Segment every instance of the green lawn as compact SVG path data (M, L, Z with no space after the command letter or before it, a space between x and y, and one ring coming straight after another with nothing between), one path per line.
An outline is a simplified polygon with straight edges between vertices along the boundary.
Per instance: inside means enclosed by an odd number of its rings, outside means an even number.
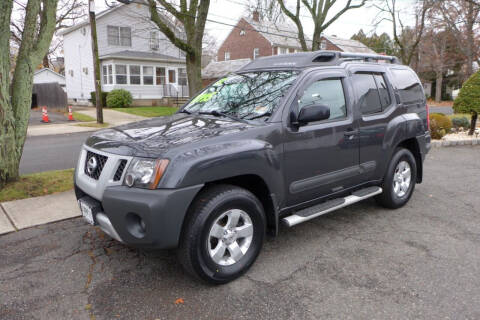
M5 187L0 190L0 202L36 197L69 190L73 188L73 177L74 169L68 169L66 170L50 171L25 175L21 176L18 181L8 183Z
M73 116L74 120L82 122L85 122L96 121L96 119L90 116L77 112L73 112Z
M123 112L136 115L147 117L153 117L166 116L174 114L178 109L179 108L173 107L169 107L155 106L153 107L140 107L118 108L112 108L112 110Z

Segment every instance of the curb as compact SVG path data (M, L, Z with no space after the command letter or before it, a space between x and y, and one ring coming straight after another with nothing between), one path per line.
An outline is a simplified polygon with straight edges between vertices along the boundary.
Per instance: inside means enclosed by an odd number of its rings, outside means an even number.
M431 141L432 148L433 147L444 147L455 146L472 145L470 146L476 145L480 145L480 139L477 138L475 139L452 140L435 140Z

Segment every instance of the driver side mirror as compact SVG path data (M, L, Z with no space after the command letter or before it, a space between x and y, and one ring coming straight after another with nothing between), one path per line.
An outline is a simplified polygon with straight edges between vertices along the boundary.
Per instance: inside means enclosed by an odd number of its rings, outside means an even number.
M301 126L311 122L314 122L328 119L330 116L330 109L328 106L322 105L310 105L312 106L307 106L302 108L299 113L297 119L297 125Z

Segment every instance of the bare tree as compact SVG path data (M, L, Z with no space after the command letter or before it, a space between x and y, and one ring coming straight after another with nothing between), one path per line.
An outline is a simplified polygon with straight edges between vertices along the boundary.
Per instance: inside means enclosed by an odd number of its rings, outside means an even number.
M62 38L55 35L61 30L69 27L75 24L75 22L84 17L86 14L85 10L86 6L84 0L58 0L56 15L56 23L54 36L49 49L42 60L43 67L49 67L51 64L51 56L56 54L63 45ZM25 18L26 0L15 0L16 7L12 10L16 11L17 19L12 19L11 24L12 39L15 45L19 46L21 41L21 36L24 30Z
M55 30L57 0L29 0L25 7L24 30L22 34L12 80L10 80L10 40L11 36L10 29L10 23L12 15L13 1L0 1L0 188L7 182L18 178L20 161L26 136L32 96L33 76L36 67L41 61L48 49Z
M413 59L417 53L417 49L422 38L425 28L425 24L428 11L433 7L433 0L417 0L417 4L415 7L415 24L413 28L405 24L405 18L401 16L401 11L398 6L399 2L398 0L380 0L372 6L376 7L379 11L376 22L377 24L383 21L390 21L392 24L394 42L398 47L398 51L403 64L410 65Z
M443 20L454 33L457 40L458 48L463 54L465 56L466 62L465 78L469 78L473 73L473 63L478 55L478 44L475 38L475 26L479 23L480 7L476 1L462 0L444 0L439 3Z
M258 12L260 20L264 20L272 22L275 24L282 21L284 17L282 13L282 10L277 0L249 0L247 7L247 15L252 16L254 12Z
M202 88L201 73L201 67L202 47L206 21L210 4L210 0L187 0L181 0L179 8L173 3L166 0L148 0L150 9L151 19L172 43L186 54L186 59L187 75L189 86L189 95L193 95ZM183 25L185 33L185 37L179 35L176 27L159 15L157 3Z
M277 0L284 14L294 22L297 28L299 41L302 47L302 50L307 51L309 50L305 36L301 15L302 7L306 9L313 19L314 27L311 47L310 50L315 51L320 49L321 39L322 33L334 22L338 19L346 12L349 10L362 7L366 2L366 0L357 0L359 1L352 0L342 1L342 8L333 13L332 7L337 3L337 0L297 0L296 3L295 11L290 11L285 4L285 0ZM327 18L328 14L333 14L332 18Z

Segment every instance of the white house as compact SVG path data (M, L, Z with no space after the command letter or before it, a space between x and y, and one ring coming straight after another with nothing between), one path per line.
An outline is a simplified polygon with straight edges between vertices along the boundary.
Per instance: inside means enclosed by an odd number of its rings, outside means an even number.
M168 97L177 97L188 96L186 66L184 54L167 39L150 20L149 7L139 4L117 6L98 14L96 20L100 62L101 66L102 91L108 91L121 88L130 91L136 104L153 104L160 103L158 100ZM63 31L64 43L65 73L67 94L70 101L81 103L87 102L94 88L93 63L89 22L85 21ZM177 33L183 34L181 27L176 27ZM171 25L172 23L163 18Z
M33 82L34 84L47 83L58 83L61 87L65 89L66 82L65 81L65 77L62 75L48 68L45 68L38 70L34 73Z

